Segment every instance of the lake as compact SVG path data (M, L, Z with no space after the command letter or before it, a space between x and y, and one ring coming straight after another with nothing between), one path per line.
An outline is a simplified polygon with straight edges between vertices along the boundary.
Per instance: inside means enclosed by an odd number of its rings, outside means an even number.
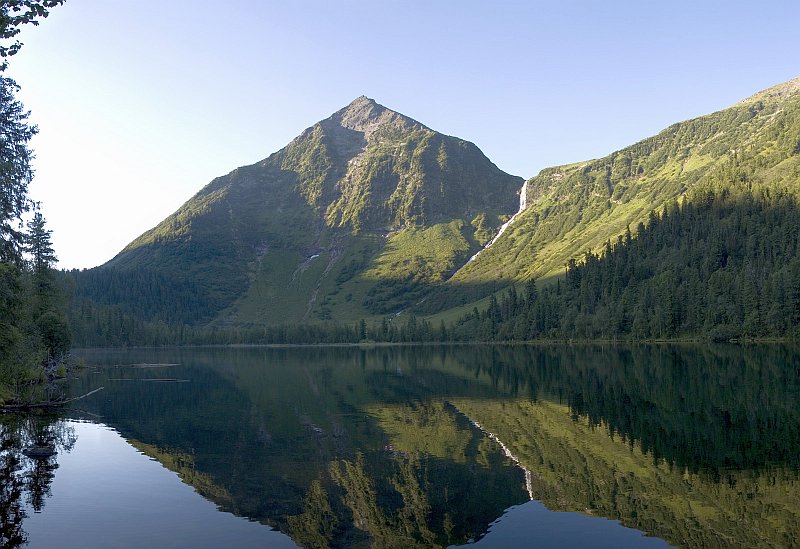
M235 547L505 547L787 547L800 538L800 349L784 345L467 346L284 348L186 348L77 351L86 365L64 389L75 397L103 387L58 415L3 416L0 446L0 545L38 548ZM52 457L28 457L22 450L37 445L56 449Z

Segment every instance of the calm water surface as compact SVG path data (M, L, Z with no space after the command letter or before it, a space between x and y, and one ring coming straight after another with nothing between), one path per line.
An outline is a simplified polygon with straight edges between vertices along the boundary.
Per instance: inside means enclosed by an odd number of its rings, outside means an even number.
M448 547L471 543L483 547L787 547L800 540L800 353L796 347L774 346L507 347L493 346L370 348L92 350L79 353L89 366L68 385L72 396L103 389L78 402L63 416L2 417L0 534L6 546L51 547ZM21 452L36 444L55 447L56 456L32 459Z

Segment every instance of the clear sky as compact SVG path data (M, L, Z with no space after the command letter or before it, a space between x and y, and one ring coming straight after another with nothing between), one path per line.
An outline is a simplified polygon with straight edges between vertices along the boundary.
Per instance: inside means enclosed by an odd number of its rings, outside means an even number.
M760 90L800 75L800 1L676 0L553 0L549 1L395 0L68 0L37 27L27 26L20 36L24 46L7 71L23 87L19 95L41 130L34 140L36 177L31 186L31 197L40 200L62 268L91 267L106 262L134 238L163 219L215 177L268 157L305 129L363 94L438 131L475 142L502 170L528 178L548 166L599 157L651 135L675 122L722 109Z

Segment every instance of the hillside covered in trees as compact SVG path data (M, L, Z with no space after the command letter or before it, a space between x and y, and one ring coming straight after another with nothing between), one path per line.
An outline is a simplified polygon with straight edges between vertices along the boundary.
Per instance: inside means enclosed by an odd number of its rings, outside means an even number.
M497 241L454 273L456 255L464 262L475 246L458 247L451 237L464 234L462 221L447 221L454 213L426 201L417 219L443 222L412 227L409 217L381 245L369 227L398 222L401 209L382 210L381 201L364 202L368 217L339 217L327 251L310 247L292 272L261 260L258 275L224 255L209 255L221 269L240 269L233 278L209 279L210 274L174 277L152 256L149 263L134 260L142 245L170 265L177 246L191 255L203 251L188 237L204 226L202 240L220 247L228 238L203 220L218 207L199 204L223 179L207 188L177 214L104 268L64 273L64 286L72 296L70 318L78 342L83 345L208 342L299 343L381 341L512 340L596 338L653 339L691 338L712 339L796 337L800 310L798 260L798 200L800 196L800 78L754 95L729 109L672 126L658 135L596 161L548 169L526 183L522 203L527 206ZM319 132L320 145L344 146L338 135L348 123L374 135L406 128L425 133L429 129L362 98L310 130L279 155L287 163L292 151ZM279 311L291 296L302 297L314 313L268 318L252 314L261 306ZM302 220L270 225L269 239L274 245L294 239ZM471 225L469 238L486 244L496 232L498 224L482 225L480 213ZM237 171L226 178L225 193L243 193L257 183ZM362 188L348 197L378 192L368 172L358 171ZM303 198L305 204L346 190L340 185ZM228 309L239 279L249 291ZM338 297L322 297L329 281ZM443 169L456 170L449 152ZM508 198L513 199L514 180L509 179ZM478 202L491 209L488 194ZM393 211L395 221L380 216Z
M629 232L598 254L586 252L579 265L575 260L569 263L565 279L538 292L534 283L527 284L525 292L508 291L499 298L492 296L488 309L462 317L455 331L459 339L499 340L519 340L549 338L655 339L694 338L721 340L740 338L800 337L800 242L798 238L800 210L794 197L778 193L760 193L731 188L704 193L698 200L672 204L660 215L652 214L647 226L640 226L635 239Z
M800 208L795 197L766 187L753 191L753 185L742 184L721 189L700 191L680 203L676 201L638 227L635 238L629 231L598 253L586 252L580 262L570 261L565 278L539 289L533 279L518 290L513 287L491 298L485 310L476 308L453 323L433 323L421 317L387 318L378 324L329 324L218 329L184 328L176 334L167 323L147 324L118 312L94 313L95 325L77 333L89 343L124 344L132 340L140 343L201 342L351 343L367 339L379 341L447 341L452 340L519 341L541 339L668 339L681 338L723 340L738 338L800 338ZM112 334L115 325L121 332Z
M682 184L680 195L647 212L647 218L627 227L614 238L584 250L567 260L565 278L536 295L529 281L524 300L512 291L492 299L487 310L461 319L458 331L462 336L483 339L534 339L543 337L656 339L687 338L715 339L793 337L800 336L800 235L800 78L759 93L728 110L674 126L655 139L647 140L609 158L641 151L636 163L626 162L627 187L635 186L630 174L648 174L653 161L667 167L683 157L682 175L659 178L661 188ZM701 135L712 135L698 152L696 146L667 150L654 145L672 135L681 136L680 142L689 144ZM699 162L699 155L705 158L706 170L688 169L685 164ZM659 191L659 186L639 183L637 193ZM596 163L585 166L584 172L598 170ZM521 233L527 225L522 224L514 230ZM612 167L607 166L609 176L614 179ZM554 221L538 220L545 225Z

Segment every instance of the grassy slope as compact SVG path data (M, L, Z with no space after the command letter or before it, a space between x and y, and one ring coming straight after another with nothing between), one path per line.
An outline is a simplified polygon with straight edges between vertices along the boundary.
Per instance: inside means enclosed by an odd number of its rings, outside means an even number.
M788 185L797 188L796 164L798 116L800 78L760 93L728 109L673 125L656 135L601 159L546 169L528 181L528 208L497 243L460 271L450 282L454 285L497 279L518 280L562 274L567 260L580 257L587 250L598 251L605 241L614 240L629 227L635 232L638 223L646 221L649 213L697 186L723 177L731 162L749 158L757 158L763 178L785 177Z

